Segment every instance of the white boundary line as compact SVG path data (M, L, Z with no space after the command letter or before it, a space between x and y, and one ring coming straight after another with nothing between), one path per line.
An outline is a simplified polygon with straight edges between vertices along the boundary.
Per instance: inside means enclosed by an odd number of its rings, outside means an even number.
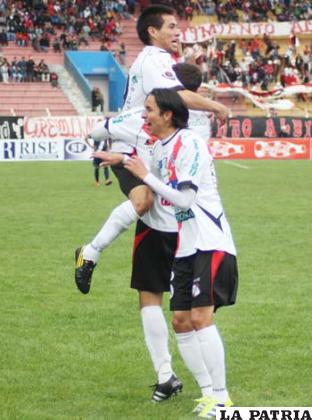
M222 162L226 164L231 165L237 167L241 169L249 170L250 168L249 166L243 165L236 162L234 162L230 160L223 160Z

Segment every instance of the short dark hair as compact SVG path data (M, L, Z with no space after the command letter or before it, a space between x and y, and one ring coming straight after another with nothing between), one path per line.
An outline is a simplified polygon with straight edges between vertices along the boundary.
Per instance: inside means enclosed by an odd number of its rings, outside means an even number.
M143 10L141 14L138 19L136 27L137 33L140 39L144 45L151 45L150 37L147 29L151 26L157 29L161 29L164 22L163 15L175 15L175 10L169 6L161 5L152 5Z
M156 102L161 114L167 111L172 111L172 123L175 128L186 128L188 125L189 112L187 107L180 95L173 89L163 88L155 88L150 92L148 96L150 95L154 96Z
M179 80L183 85L185 88L191 91L196 92L199 87L200 87L202 80L202 75L200 69L196 66L191 64L185 63L177 63L172 67L176 75Z

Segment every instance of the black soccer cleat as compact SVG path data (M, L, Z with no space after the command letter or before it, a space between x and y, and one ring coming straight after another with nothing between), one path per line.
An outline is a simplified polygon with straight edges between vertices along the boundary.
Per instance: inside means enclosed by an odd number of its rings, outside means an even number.
M96 265L93 261L83 260L83 247L81 247L76 249L75 254L76 267L75 270L75 281L78 288L83 294L87 294L90 290L91 280L93 271Z
M157 383L155 386L155 388L154 392L152 396L152 401L158 403L168 399L169 398L174 395L176 395L182 391L183 385L181 381L173 374L170 379L166 382L161 384Z

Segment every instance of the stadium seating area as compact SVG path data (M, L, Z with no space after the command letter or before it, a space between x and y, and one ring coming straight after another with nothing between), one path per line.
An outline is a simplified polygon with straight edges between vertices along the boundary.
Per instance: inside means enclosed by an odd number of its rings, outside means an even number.
M40 116L77 115L77 111L68 99L61 89L54 88L50 83L41 83L31 82L29 83L0 83L0 95L1 99L0 106L0 115L13 116Z
M30 7L29 2L21 1L0 2L0 54L6 58L9 64L13 61L31 57L37 63L42 59L49 65L64 63L64 50L71 49L98 51L111 51L125 69L132 63L141 47L135 31L136 16L143 7L152 2L138 1L134 7L132 2L85 1L81 0L74 3L68 1L60 2L51 0L46 7L45 2L37 0L34 7ZM225 83L237 82L244 86L266 91L282 81L287 66L287 72L297 71L297 83L310 83L312 76L312 37L300 37L300 45L290 52L290 39L282 38L269 40L275 47L279 61L277 73L269 77L268 69L274 59L267 51L266 39L260 37L256 41L260 44L254 48L255 40L241 39L218 39L196 45L185 44L184 54L192 63L192 60L202 68L204 81L215 79ZM225 23L229 20L247 22L268 19L282 21L292 18L299 19L309 19L312 15L312 7L300 0L290 1L258 0L254 2L230 0L214 1L210 0L183 1L172 0L164 2L175 7L181 19L180 24L182 30L190 26L212 22L220 22ZM58 112L68 112L73 116L74 109L60 89L54 89L48 84L36 86L33 82L30 89L11 83L6 87L0 82L1 92L7 89L12 92L12 98L1 105L0 114L21 112L27 115L40 114L40 107L43 115ZM228 94L218 94L215 98L222 101L236 114L263 114L262 110L256 108L241 96ZM54 94L54 102L48 93L45 97L45 105L37 103L30 107L31 97L25 94L28 90L33 93L51 90ZM293 113L312 112L311 99L297 97ZM306 67L297 65L297 59L301 59L306 49L310 60ZM24 100L14 102L14 97L18 98L22 90ZM246 57L253 57L247 65L248 69L242 69L246 62ZM126 53L121 57L121 43L124 43ZM42 39L49 40L42 43Z

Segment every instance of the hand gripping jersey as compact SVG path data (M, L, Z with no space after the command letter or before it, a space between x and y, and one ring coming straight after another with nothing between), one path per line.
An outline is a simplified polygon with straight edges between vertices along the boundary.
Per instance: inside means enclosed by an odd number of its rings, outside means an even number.
M218 191L213 159L209 150L209 146L193 131L188 129L179 130L168 139L162 141L162 151L161 156L155 156L156 164L159 168L163 181L171 187L178 190L184 187L193 188L196 192L195 200L190 209L185 210L175 207L175 213L178 224L179 242L176 257L181 257L193 254L198 249L203 251L208 250L220 250L236 256L236 251L229 225L226 218Z

